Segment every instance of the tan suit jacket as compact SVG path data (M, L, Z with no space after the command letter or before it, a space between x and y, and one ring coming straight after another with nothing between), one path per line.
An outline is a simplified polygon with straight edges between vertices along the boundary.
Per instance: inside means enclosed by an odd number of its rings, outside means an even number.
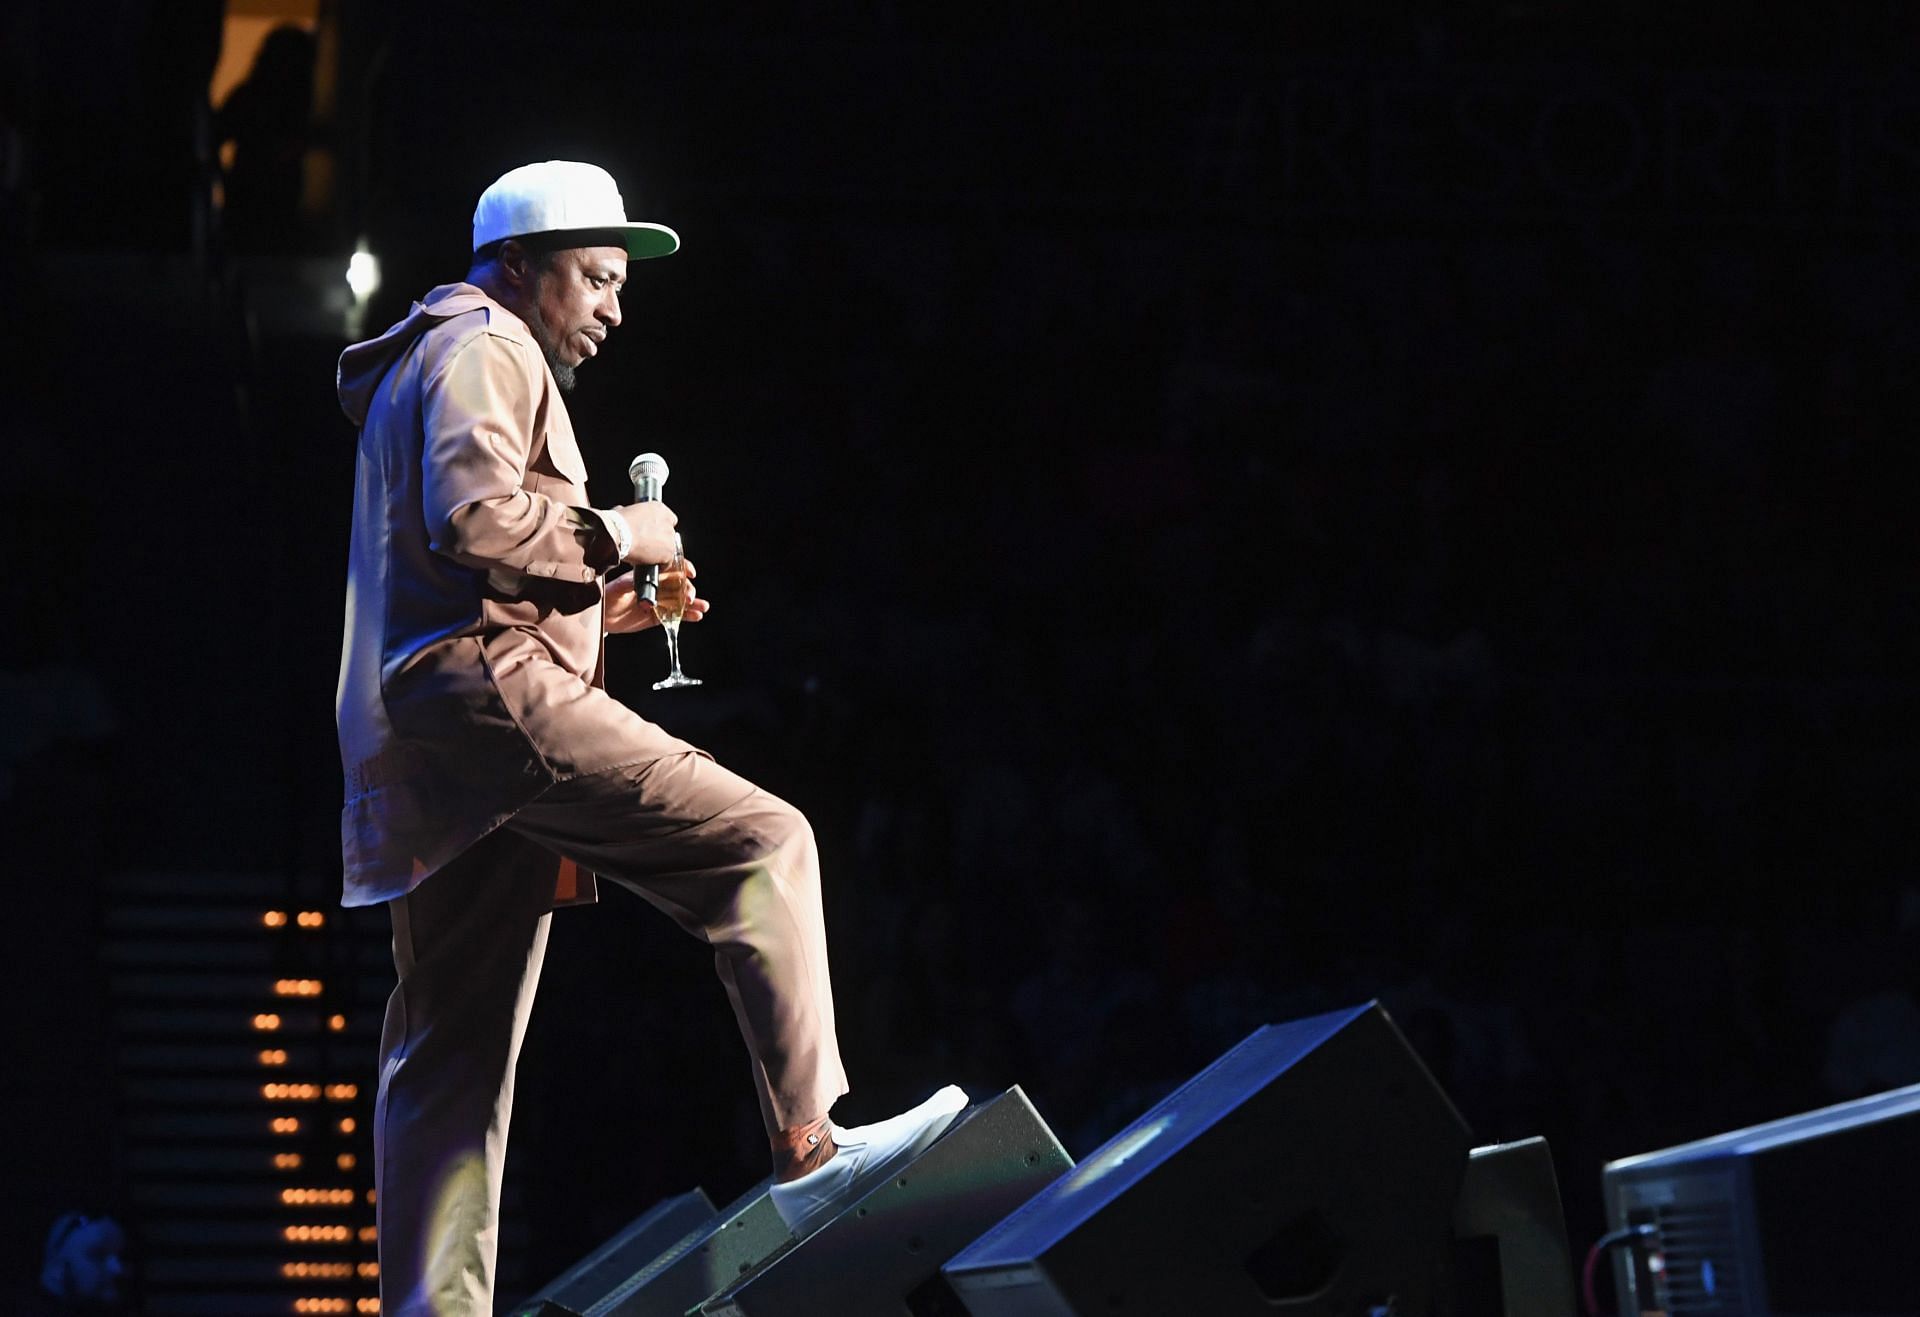
M555 782L688 749L601 690L602 571L615 562L611 536L587 501L586 472L561 395L526 324L475 286L456 284L437 288L384 336L349 348L340 360L340 403L360 432L337 722L347 786L342 828L345 905L381 903L410 890ZM593 898L593 879L556 859L556 902Z

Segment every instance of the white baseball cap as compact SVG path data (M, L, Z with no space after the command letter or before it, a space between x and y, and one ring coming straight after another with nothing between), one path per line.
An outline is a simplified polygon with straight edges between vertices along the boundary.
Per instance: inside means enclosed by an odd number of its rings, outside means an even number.
M621 196L611 175L599 166L581 162L554 160L512 168L482 193L473 216L473 251L504 239L536 235L605 234L604 245L623 245L632 260L671 255L680 246L677 233L665 225L627 220Z

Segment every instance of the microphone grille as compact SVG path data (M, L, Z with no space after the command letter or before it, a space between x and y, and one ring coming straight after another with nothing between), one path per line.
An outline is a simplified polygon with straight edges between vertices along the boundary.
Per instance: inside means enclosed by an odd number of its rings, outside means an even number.
M649 480L656 484L663 485L667 481L669 473L668 465L663 457L657 453L650 452L637 455L630 464L628 473L631 481L637 484L644 480Z

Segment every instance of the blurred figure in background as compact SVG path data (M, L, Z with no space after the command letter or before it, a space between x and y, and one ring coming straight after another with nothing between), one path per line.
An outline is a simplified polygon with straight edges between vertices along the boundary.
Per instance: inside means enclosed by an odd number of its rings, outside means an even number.
M55 1314L110 1313L122 1311L122 1281L125 1271L123 1256L126 1245L124 1231L113 1218L74 1211L61 1215L49 1230L38 1287L16 1306L18 1317L50 1317Z
M274 29L264 40L246 80L233 89L215 115L216 144L234 143L233 161L224 178L224 214L227 239L235 250L256 251L288 246L298 238L305 155L309 145L316 47L313 36L291 23Z

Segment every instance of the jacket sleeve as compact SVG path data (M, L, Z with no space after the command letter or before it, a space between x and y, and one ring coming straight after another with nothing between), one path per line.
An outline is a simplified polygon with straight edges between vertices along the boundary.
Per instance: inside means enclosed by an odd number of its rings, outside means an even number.
M466 565L489 569L502 567L530 576L591 583L614 559L610 535L596 512L572 507L526 488L528 467L538 438L539 382L531 347L501 335L481 331L459 344L428 378L421 401L424 438L422 485L423 510L432 549Z

